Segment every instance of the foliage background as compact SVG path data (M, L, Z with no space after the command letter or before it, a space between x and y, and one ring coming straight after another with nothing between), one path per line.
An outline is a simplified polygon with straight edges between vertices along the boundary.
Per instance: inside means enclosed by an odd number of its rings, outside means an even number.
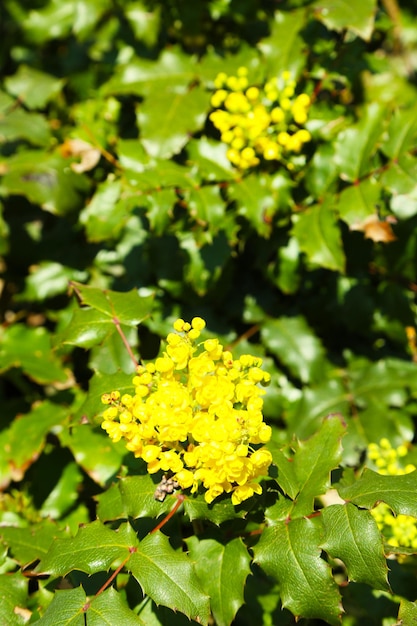
M334 0L241 0L138 2L104 0L5 0L1 24L0 161L1 344L0 521L4 531L0 565L1 622L6 624L49 623L43 616L57 585L75 587L81 579L88 594L97 591L106 576L76 573L60 582L33 579L23 571L47 553L53 537L66 536L96 518L99 498L117 478L138 471L122 446L111 445L99 426L100 394L127 381L134 368L109 312L97 305L97 291L80 291L91 311L83 318L70 282L131 294L120 309L122 326L131 346L144 359L154 358L175 317L204 316L209 329L237 351L261 355L273 379L265 400L265 416L274 429L274 446L285 446L294 436L304 440L317 432L325 415L340 412L348 424L341 465L352 473L362 466L367 445L385 436L395 445L413 441L417 403L416 346L417 237L417 33L414 1ZM301 90L314 96L307 126L313 138L296 170L268 164L243 175L228 163L225 147L208 118L215 77L220 70L233 75L240 66L248 67L251 84L260 84L287 69L293 73ZM413 557L402 563L390 562L392 597L358 582L344 590L345 624L396 624L399 602L416 600ZM280 608L280 593L275 583L259 573L248 577L245 608L238 612L234 624L292 624L293 616ZM174 624L171 611L154 606L144 624ZM119 612L138 606L140 592L129 582ZM177 613L175 624L189 623ZM36 538L29 550L27 536Z

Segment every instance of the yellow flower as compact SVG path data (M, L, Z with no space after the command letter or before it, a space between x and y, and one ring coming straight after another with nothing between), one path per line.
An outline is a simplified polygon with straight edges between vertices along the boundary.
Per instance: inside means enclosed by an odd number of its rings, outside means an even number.
M182 489L190 489L193 494L200 488L205 492L205 500L210 503L223 493L232 493L232 501L237 504L262 491L257 479L267 474L273 457L263 445L269 441L272 431L262 418L262 390L257 384L266 385L270 376L261 370L262 360L246 354L234 361L231 352L225 350L217 337L196 343L206 324L202 318L196 317L189 323L179 319L174 322L174 332L168 333L166 351L152 363L139 367L133 379L134 393L121 396L117 390L103 395L103 402L107 407L103 413L102 427L113 441L125 440L127 449L146 462L149 473L164 472L177 481ZM254 156L251 152L245 154L248 159Z

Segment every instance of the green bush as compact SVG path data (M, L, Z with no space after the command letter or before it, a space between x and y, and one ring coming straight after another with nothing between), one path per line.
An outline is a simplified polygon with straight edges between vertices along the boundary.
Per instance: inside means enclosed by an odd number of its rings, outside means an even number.
M0 209L1 299L0 356L2 415L0 423L0 624L181 626L193 621L221 626L312 624L415 624L417 617L415 584L417 459L414 433L417 405L417 104L417 32L411 0L284 0L134 1L122 0L4 0L0 57ZM272 379L263 398L263 415L271 427L269 472L255 479L255 493L234 506L229 489L208 503L202 484L156 496L175 473L171 468L148 473L146 463L104 433L102 395L114 391L134 395L136 363L151 363L168 348L165 339L177 317L189 321L198 316L207 321L201 340L217 338L237 363L242 355L253 355Z

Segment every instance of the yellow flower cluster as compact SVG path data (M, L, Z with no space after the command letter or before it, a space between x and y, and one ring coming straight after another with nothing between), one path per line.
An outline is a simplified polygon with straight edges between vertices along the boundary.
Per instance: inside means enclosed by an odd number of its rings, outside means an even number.
M295 96L295 82L288 71L283 72L279 78L270 80L261 88L249 85L247 68L242 67L237 70L237 76L229 76L224 73L219 73L214 82L216 90L211 99L211 104L215 110L208 116L221 135L221 140L228 145L227 156L230 162L243 171L259 164L261 159L268 161L280 161L285 163L290 170L293 165L289 159L289 155L300 152L304 144L311 140L311 135L305 128L301 128L307 121L310 98L305 92Z
M390 545L417 548L417 527L416 518L401 514L394 516L393 512L384 502L371 510L371 512L378 526ZM385 475L403 475L412 472L417 468L414 465L401 463L400 459L403 459L408 453L407 445L403 444L393 449L388 439L382 438L379 444L371 443L368 447L368 457L376 467L379 473Z
M114 442L125 439L127 448L147 463L148 472L152 474L161 470L178 483L182 489L190 489L193 494L202 486L205 491L205 500L209 503L224 492L231 493L232 502L236 505L262 490L256 479L267 474L273 457L263 445L271 438L271 428L264 423L262 413L263 401L261 396L264 392L257 384L267 385L271 377L261 369L262 359L245 354L235 361L230 351L225 350L217 338L197 342L205 325L203 318L195 317L190 324L181 319L175 320L174 331L168 334L166 349L162 356L144 366L138 366L136 375L133 379L134 393L122 395L117 390L103 395L102 400L108 407L103 414L102 427Z

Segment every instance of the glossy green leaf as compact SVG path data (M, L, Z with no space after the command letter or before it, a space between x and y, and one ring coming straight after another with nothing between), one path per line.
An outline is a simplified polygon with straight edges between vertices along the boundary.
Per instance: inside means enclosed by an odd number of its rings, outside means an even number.
M54 576L64 576L75 569L90 574L101 571L107 571L114 562L125 560L129 554L129 550L137 545L136 535L132 528L127 524L122 525L118 530L112 530L97 520L79 529L77 535L73 538L58 539L53 542L49 550L37 567L37 571L46 572Z
M129 476L120 480L119 487L123 509L130 517L135 518L151 517L156 518L164 513L167 513L176 503L175 495L167 495L164 501L162 502L155 499L155 492L157 487L157 483L153 481L149 473L142 476Z
M105 94L122 94L131 93L147 96L153 92L160 96L162 90L175 86L175 90L179 92L190 84L195 76L196 66L191 57L182 53L179 48L174 46L169 49L164 49L157 62L146 59L133 59L125 65L118 67L114 75L104 89Z
M361 118L357 124L350 126L341 132L335 144L336 151L335 160L339 168L340 174L343 179L353 182L357 182L362 177L368 174L376 166L372 160L378 149L378 143L383 131L383 120L385 113L385 108L375 102L365 108L361 113Z
M62 430L58 436L63 446L67 446L71 451L76 461L95 482L103 486L116 475L120 468L124 456L126 452L123 442L115 445L103 430L96 431L92 429L91 424L87 424L74 425L69 429Z
M185 92L167 91L162 97L158 86L158 96L152 92L138 110L138 118L141 140L146 150L151 156L166 159L180 152L187 142L189 136L203 127L209 108L209 94L205 89L197 87Z
M381 148L385 154L393 160L397 161L401 157L407 156L406 153L414 149L417 136L417 106L405 109L399 109L395 110L389 124L387 134L382 144Z
M15 626L24 626L27 622L28 615L26 607L27 605L27 582L23 576L13 576L10 574L0 574L0 624Z
M349 225L353 229L356 227L361 226L368 217L376 214L377 206L382 190L381 185L374 178L370 178L345 188L340 194L337 205L337 209L341 219Z
M85 401L77 411L76 416L81 420L88 420L98 422L98 416L102 413L105 408L101 400L102 395L116 389L120 391L121 395L124 393L131 393L135 390L132 381L132 374L121 372L116 373L111 376L98 372L97 371L89 381L89 392Z
M324 350L320 341L310 328L302 316L296 317L282 317L278 319L268 321L264 324L261 332L263 341L268 350L277 357L289 369L290 373L304 382L313 381L320 377L321 370L323 366Z
M323 204L314 206L306 210L295 218L292 234L297 240L300 250L306 254L309 261L322 267L343 273L345 265L345 256L342 244L341 234L337 221L337 216L334 210L328 205Z
M340 558L346 566L349 580L370 585L374 589L390 590L387 578L388 570L384 554L382 537L374 519L368 511L359 509L350 503L344 505L336 504L322 509L322 516L325 533L325 539L321 547L334 558Z
M260 48L267 61L268 71L268 75L272 77L280 74L284 71L292 71L294 75L297 75L304 62L303 55L303 49L305 44L299 33L305 24L306 17L304 8L290 11L276 11L274 15L274 19L271 24L271 31L269 36L262 39L260 43Z
M235 201L237 206L237 212L248 220L260 235L266 237L270 236L272 219L279 208L285 208L286 214L291 201L290 196L291 182L286 176L279 174L272 176L251 174L235 183L230 184L227 189L228 198Z
M103 522L119 519L127 519L128 516L126 511L125 511L118 483L113 483L102 493L96 496L97 506L96 514L98 519Z
M199 539L195 536L188 538L187 543L190 558L195 562L195 569L204 591L210 598L211 611L218 626L230 626L238 610L244 602L244 590L246 578L250 573L250 559L247 549L239 537L224 544L214 539Z
M398 624L406 626L410 623L410 626L416 622L417 618L417 602L412 602L404 598L402 598L400 603L400 607L398 615Z
M5 85L8 92L17 98L22 102L30 109L39 109L44 107L46 103L57 96L63 87L64 81L56 78L51 75L22 64L14 75L7 77L5 81Z
M8 440L3 453L12 469L15 480L21 480L25 472L31 464L36 461L45 445L47 434L52 431L57 431L61 429L61 425L67 420L68 414L65 407L57 405L49 401L45 401L38 404L27 414L18 416L13 422L8 431Z
M343 416L348 416L350 411L349 395L339 376L331 379L314 386L304 388L300 399L288 412L288 426L299 438L305 438L313 434L319 427L323 419L330 414L338 413Z
M91 601L88 608L87 617L87 622L89 626L113 626L118 623L122 623L125 626L147 626L143 620L127 607L126 603L119 592L111 587Z
M56 540L63 539L68 536L68 531L58 527L55 523L50 520L45 520L29 527L18 528L18 527L7 526L0 528L0 536L2 541L8 546L13 558L23 566L28 565L46 556L49 549Z
M297 617L322 619L330 624L336 625L340 624L341 608L340 596L337 586L332 577L330 567L321 557L322 528L312 520L305 518L300 518L289 522L281 521L265 529L258 544L254 548L255 560L267 574L271 576L279 582L282 602L283 607L287 608Z
M208 226L209 225L212 232L216 232L224 223L226 207L225 202L221 195L220 188L213 185L192 189L186 192L184 198L191 216L200 224Z
M75 291L80 298L82 304L87 305L99 311L112 320L116 317L121 324L125 324L129 326L136 326L149 316L151 310L153 299L153 295L148 295L142 296L137 289L133 289L128 292L119 292L108 290L104 290L75 282L71 283Z
M298 491L292 515L307 515L313 511L315 497L324 494L330 487L330 472L339 466L342 456L342 448L341 441L346 432L346 425L338 414L328 417L324 420L320 429L317 433L307 440L298 442L293 460L294 470L298 483Z
M269 444L269 448L273 459L273 464L277 467L278 471L277 482L284 493L294 500L299 492L299 481L295 469L293 461L293 457L286 456L281 450L274 448Z
M52 601L42 618L36 622L41 626L85 626L85 618L87 599L84 589L80 586L73 589L59 590L56 592Z
M417 470L405 475L395 476L388 476L379 474L365 467L363 474L356 482L351 485L343 486L338 489L340 496L347 501L357 505L357 506L370 509L380 502L384 502L390 506L395 513L417 517L417 504L415 496L417 485Z
M227 148L226 144L202 137L198 139L191 139L187 144L187 163L197 170L203 180L212 181L226 181L236 179L237 173L226 156Z
M56 484L43 503L40 512L43 517L48 517L55 519L62 517L75 505L79 497L79 493L84 477L80 467L74 462L66 465L58 479Z
M31 151L27 150L12 156L8 158L5 168L5 174L0 182L4 195L18 195L23 196L46 211L55 214L62 215L81 208L82 202L82 196L88 189L87 178L72 171L68 166L67 160L58 155L45 153L41 151Z
M376 10L376 0L319 0L312 5L317 17L324 22L329 29L333 29L339 32L349 30L366 40L369 41L372 35Z
M184 511L191 521L200 519L209 521L219 526L223 522L246 516L246 512L244 508L236 509L231 501L230 495L227 495L222 498L217 499L209 505L205 500L203 494L198 494L186 498L184 502Z
M26 280L25 288L21 295L21 298L28 299L32 301L40 301L65 293L68 289L69 280L82 281L87 279L87 272L77 270L57 262L45 261L37 265L30 267L30 273Z
M129 562L129 569L137 580L145 593L151 597L155 602L179 611L202 624L207 625L209 616L209 598L204 592L196 576L191 560L184 553L173 550L167 537L159 532L147 536L140 544L137 551L133 553Z
M51 138L51 134L49 126L45 117L37 113L27 112L20 109L15 109L4 113L0 113L0 144L18 139L23 139L35 146L47 146Z
M89 241L96 242L111 240L117 237L130 215L125 202L120 202L121 186L120 181L106 180L99 188L88 205L80 214L80 223L85 226Z
M31 328L21 324L16 324L7 328L0 329L1 346L0 351L0 371L5 371L13 367L19 367L32 379L40 383L46 383L63 382L67 380L68 375L51 349L50 335L44 327Z
M162 11L160 7L155 7L153 11L149 11L149 6L144 2L135 1L128 4L125 11L125 15L134 32L137 39L144 42L148 46L156 45L158 37Z

